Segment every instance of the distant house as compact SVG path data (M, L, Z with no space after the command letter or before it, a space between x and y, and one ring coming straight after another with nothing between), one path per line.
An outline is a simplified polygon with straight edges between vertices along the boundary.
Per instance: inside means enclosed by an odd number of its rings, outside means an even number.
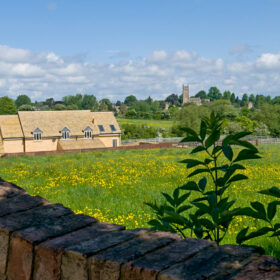
M112 112L92 112L88 110L74 110L72 111L19 111L17 115L4 115L0 116L0 154L10 153L33 152L62 150L83 149L97 148L116 147L120 145L121 130Z

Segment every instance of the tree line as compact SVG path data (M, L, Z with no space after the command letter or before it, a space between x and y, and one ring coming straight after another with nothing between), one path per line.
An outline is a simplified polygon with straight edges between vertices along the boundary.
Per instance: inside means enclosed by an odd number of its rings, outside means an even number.
M140 119L173 120L174 124L171 130L167 131L162 130L156 131L142 127L126 126L127 133L126 138L136 136L141 137L149 135L151 137L156 134L160 134L166 136L181 136L185 127L198 127L201 117L209 115L212 111L221 114L225 120L223 129L225 133L233 133L244 130L249 131L257 135L263 135L280 136L280 96L272 97L268 95L257 95L245 93L240 97L227 90L222 93L217 87L211 87L207 92L202 90L194 96L203 99L210 99L211 103L200 106L193 104L182 104L182 96L174 93L168 95L166 99L162 100L154 100L150 97L143 100L138 100L136 96L132 95L127 96L123 101L112 102L106 98L99 100L93 95L87 94L83 94L69 95L65 96L59 101L54 100L54 98L48 98L44 101L39 101L32 102L30 98L26 95L19 95L15 100L6 96L0 98L0 114L15 114L19 111L46 110L80 110L103 111L113 111L115 115L121 118Z

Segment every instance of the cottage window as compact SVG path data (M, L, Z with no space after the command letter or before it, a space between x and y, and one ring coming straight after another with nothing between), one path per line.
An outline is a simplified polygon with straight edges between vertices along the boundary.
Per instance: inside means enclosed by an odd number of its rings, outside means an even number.
M116 129L115 126L112 124L111 123L110 127L113 133L114 131L115 133Z
M84 132L85 134L85 138L89 138L88 139L92 138L92 132L90 131L86 131Z
M64 127L61 131L62 135L62 139L65 139L63 140L68 139L70 138L70 130L66 127Z
M99 130L101 133L105 132L104 126L102 125L98 125Z
M37 128L32 132L34 141L38 141L42 140L42 131L38 128Z
M37 141L42 140L42 136L41 132L37 132L33 134L34 140Z

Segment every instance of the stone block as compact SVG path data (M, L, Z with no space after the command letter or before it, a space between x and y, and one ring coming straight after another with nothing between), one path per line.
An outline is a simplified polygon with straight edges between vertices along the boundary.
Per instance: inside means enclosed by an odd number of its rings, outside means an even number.
M185 239L171 244L163 248L147 254L141 258L129 263L125 264L123 268L123 278L127 280L156 280L157 276L162 270L166 269L175 264L183 261L187 259L192 257L200 251L208 247L214 247L215 243L204 240L189 238Z
M121 266L125 263L138 258L146 254L171 243L179 240L181 238L177 235L165 232L146 232L129 241L107 250L90 258L90 270L91 280L95 279L118 280L121 275Z
M280 260L274 258L270 256L262 256L257 258L251 262L245 267L235 275L227 279L234 280L265 280L263 279L270 280L279 280L280 278Z
M76 244L92 239L112 231L118 231L126 229L122 226L113 224L103 223L99 223L67 234L44 242L37 246L35 254L35 264L33 278L35 280L60 280L60 272L61 261L62 255L65 249Z
M14 196L22 194L26 194L26 191L19 187L11 183L10 183L3 181L0 178L0 200L2 200L13 197Z
M18 195L8 199L2 200L0 202L0 217L3 216L17 212L27 210L34 207L41 205L49 204L50 203L46 200L38 196L33 197L29 195L25 194L21 195Z
M45 223L18 231L12 234L10 244L10 251L8 259L8 264L7 275L9 280L30 280L30 276L33 269L34 246L50 238L62 235L76 230L97 222L94 218L83 215L68 215L54 220L49 223ZM17 278L14 277L17 275Z
M213 248L209 248L200 252L192 258L181 263L172 266L166 270L162 271L158 276L157 280L181 280L186 279L190 280L205 279L226 279L226 277L235 271L242 269L255 255L253 249L249 249L236 246L232 245L225 245Z
M62 278L60 279L75 280L77 279L82 280L88 280L88 257L98 253L108 248L112 247L129 240L135 238L139 234L148 232L144 230L140 231L136 230L125 230L127 231L113 232L104 234L94 239L89 240L73 246L68 248L65 252L62 257L62 264L61 268Z
M5 273L6 264L7 260L9 240L10 236L14 231L40 224L53 222L52 221L59 217L64 215L74 213L70 209L65 207L60 204L53 204L51 205L46 205L38 207L33 208L26 211L14 213L14 214L3 216L5 217L0 217L0 245L1 243L0 252L0 273Z

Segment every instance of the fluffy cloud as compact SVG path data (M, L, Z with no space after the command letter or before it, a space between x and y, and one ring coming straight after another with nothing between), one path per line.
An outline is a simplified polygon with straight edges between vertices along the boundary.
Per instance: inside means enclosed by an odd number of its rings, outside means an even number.
M227 62L220 58L215 60L199 56L197 53L184 50L179 50L173 53L162 50L156 50L150 56L139 59L123 59L119 62L112 63L94 62L67 58L63 58L52 52L42 52L36 53L23 49L18 49L0 45L0 94L15 97L20 94L27 94L34 99L41 100L51 97L58 99L67 94L74 94L78 92L95 94L99 98L109 97L114 100L122 99L129 94L135 94L139 98L145 98L150 95L154 98L164 98L172 92L180 93L182 84L190 83L191 95L202 89L206 90L211 86L215 85L222 90L228 89L238 94L242 94L244 92L279 94L280 82L280 54L264 53L253 61L241 61Z

